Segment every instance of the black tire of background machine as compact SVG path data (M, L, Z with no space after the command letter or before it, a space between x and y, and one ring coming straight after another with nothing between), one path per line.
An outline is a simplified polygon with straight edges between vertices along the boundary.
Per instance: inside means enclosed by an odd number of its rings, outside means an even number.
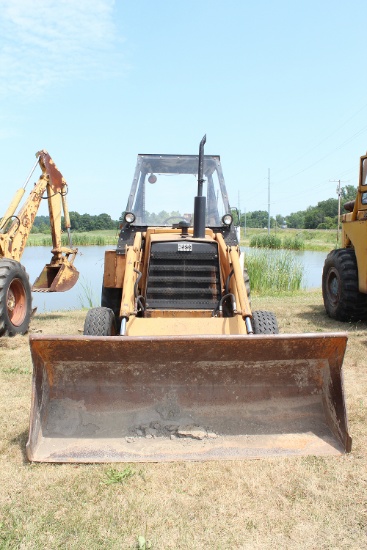
M253 312L253 317L252 322L255 335L256 334L278 334L279 330L277 320L274 312L258 310Z
M32 297L28 274L26 272L24 267L17 261L10 259L0 259L0 336L14 336L18 334L24 334L28 332L32 311Z
M83 334L91 336L111 336L116 335L116 327L115 316L112 310L108 308L102 307L96 307L98 308L93 308L88 311L85 321Z
M322 287L323 299L326 312L330 317L339 321L355 321L367 319L367 295L359 292L358 283L358 268L355 253L353 249L338 249L330 252L325 260L322 277Z

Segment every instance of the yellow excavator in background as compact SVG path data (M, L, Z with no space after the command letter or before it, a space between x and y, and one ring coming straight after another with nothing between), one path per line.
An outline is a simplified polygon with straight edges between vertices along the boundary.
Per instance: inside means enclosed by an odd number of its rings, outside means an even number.
M342 247L331 251L325 260L322 278L322 288L325 310L330 317L340 321L348 322L353 321L367 321L367 315L367 154L360 157L359 183L357 191L356 199L344 204L344 208L347 212L342 215Z
M33 387L27 455L32 462L97 462L237 459L276 456L339 454L351 450L343 388L342 365L347 339L346 333L279 334L276 316L271 311L252 311L246 270L241 267L239 242L233 222L219 155L204 155L205 136L200 144L199 155L139 155L122 226L116 248L105 253L101 306L87 312L83 336L30 335L30 343L33 365ZM192 212L192 187L197 184L197 194ZM148 213L160 211L163 205L168 210L159 216Z
M78 279L79 273L73 265L77 249L72 247L69 216L66 198L67 190L67 183L46 150L41 150L36 154L37 160L23 187L17 191L9 207L0 221L0 336L13 336L17 334L25 334L28 330L32 312L32 300L31 291L40 292L61 292L66 291L73 287ZM21 258L41 202L43 198L47 198L49 211L50 225L53 245L51 261L44 268L31 288L25 268L20 263ZM34 171L39 164L42 173L26 201L18 213L16 212L25 193L26 187ZM69 239L69 247L61 247L61 214L63 210L65 225Z

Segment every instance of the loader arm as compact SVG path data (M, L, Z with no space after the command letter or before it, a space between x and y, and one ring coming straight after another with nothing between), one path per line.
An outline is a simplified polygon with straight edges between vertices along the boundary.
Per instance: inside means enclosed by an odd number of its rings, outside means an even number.
M141 254L142 236L141 232L138 232L135 236L133 245L127 248L124 281L121 304L120 311L120 317L124 320L122 324L122 330L124 330L125 323L131 315L135 313L135 298L134 289L137 278L137 273L139 266L139 259Z

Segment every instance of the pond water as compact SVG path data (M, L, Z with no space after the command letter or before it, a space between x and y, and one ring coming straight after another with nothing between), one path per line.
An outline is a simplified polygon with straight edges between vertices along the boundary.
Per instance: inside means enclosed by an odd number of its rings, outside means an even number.
M113 249L113 247L89 246L81 246L74 263L80 274L77 284L70 290L66 292L56 293L46 293L32 292L33 307L37 307L39 313L50 311L87 308L91 307L89 301L89 297L92 301L93 306L100 306L100 299L103 273L104 255L105 249ZM50 247L37 247L26 247L21 262L27 271L31 285L40 274L44 266L50 262L52 256Z
M88 299L91 299L94 307L100 305L100 299L103 273L104 255L105 250L112 250L114 246L91 246L81 247L75 261L75 266L80 273L79 281L72 289L64 293L33 293L33 307L37 307L39 312L74 309L79 309L83 307L91 307ZM294 253L298 261L304 265L304 275L302 283L302 287L306 289L315 288L321 288L321 278L323 265L328 252L296 251ZM49 247L27 247L23 255L22 262L28 273L32 284L39 275L45 264L51 261L51 252Z

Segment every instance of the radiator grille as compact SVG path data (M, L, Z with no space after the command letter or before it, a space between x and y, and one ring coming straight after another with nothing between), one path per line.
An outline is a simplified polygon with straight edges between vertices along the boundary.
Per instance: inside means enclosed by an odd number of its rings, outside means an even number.
M217 242L199 242L189 241L192 246L192 251L178 251L178 241L174 242L152 243L146 293L146 305L148 309L214 309L220 298L220 280Z

